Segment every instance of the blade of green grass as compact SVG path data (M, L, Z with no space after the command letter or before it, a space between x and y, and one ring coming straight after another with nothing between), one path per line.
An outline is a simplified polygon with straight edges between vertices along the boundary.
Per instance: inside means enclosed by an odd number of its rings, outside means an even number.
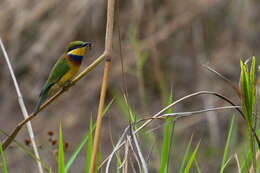
M66 164L65 168L65 172L67 172L76 158L79 153L85 144L88 140L89 136L90 133L88 131L80 143L71 156ZM102 115L103 117L113 102L114 100L113 98L105 108ZM96 126L96 123L95 123L92 128L91 131L92 129L92 133L93 132Z
M243 110L245 114L246 122L247 120L248 125L251 125L250 106L248 105L250 105L249 100L250 100L249 96L250 98L249 88L250 88L249 86L248 71L246 66L242 61L241 59L241 83L242 89L241 87L242 94L242 98L241 96L242 102Z
M102 166L100 170L98 170L99 165L102 161L101 147L101 145L99 145L98 157L97 160L96 164L95 173L99 173L97 172L102 173L103 171Z
M226 162L226 159L227 155L230 142L232 131L234 123L235 116L233 115L229 131L227 141L225 147L222 161L220 173L223 173L225 166L224 166Z
M2 165L2 169L3 173L7 173L6 163L5 162L4 155L2 147L2 143L0 141L0 150Z
M246 172L247 165L251 164L249 163L250 159L251 157L252 159L253 154L251 150L249 150L246 155L246 157L243 162L242 164L241 171L242 173ZM260 134L260 129L258 129L257 134L258 137Z
M190 150L191 142L192 144L193 135L192 135L189 142L185 152L184 157L182 161L179 173L182 173L184 168L184 164L185 166L186 161L188 158L188 157Z
M131 114L130 113L131 122L134 122L136 117L136 119L137 119L141 118L135 113L135 111L130 108L127 104L123 96L119 95L119 93L114 93L115 101L116 99L116 104L122 113L122 114L126 121L127 120L128 122L129 118L129 109L131 113ZM132 113L133 117L131 117L131 115Z
M190 158L184 171L184 173L188 173L192 164L194 159L195 159L196 154L200 144L200 141L199 141L195 149Z
M86 157L86 162L85 173L87 173L89 170L91 160L92 150L92 117L90 120L89 135L87 150Z
M240 61L241 67L241 82L240 84L242 88L241 89L241 100L243 111L245 116L246 124L247 122L248 133L250 145L250 149L253 154L254 148L254 139L252 135L253 113L254 106L255 102L255 75L254 77L255 69L255 58L253 57L251 65L250 73L249 75L248 67L246 64L241 61L243 60ZM248 159L250 159L255 160L254 155L252 155L252 157Z
M250 75L251 85L251 99L252 111L255 104L255 57L253 57L251 65Z
M63 146L62 131L61 123L60 121L59 128L59 145L58 160L58 173L63 173L65 172L64 163L64 155Z
M195 157L195 165L198 173L202 173L201 172L197 159Z
M166 119L166 123L164 131L164 135L162 149L161 156L160 173L166 173L167 171L167 165L169 157L168 159L168 157L170 149L169 150L171 138L171 130L173 127L173 123L171 123L171 122L173 118L171 117L170 117ZM172 98L172 89L170 95L169 99L168 104L171 104L173 99ZM169 108L167 111L167 113L172 113L172 108Z
M227 165L233 157L231 156L224 164L222 168L223 168L223 171Z
M117 160L116 173L120 173L120 169L119 168L122 163L120 157L120 152L119 154L120 150L118 150L118 152L116 154Z

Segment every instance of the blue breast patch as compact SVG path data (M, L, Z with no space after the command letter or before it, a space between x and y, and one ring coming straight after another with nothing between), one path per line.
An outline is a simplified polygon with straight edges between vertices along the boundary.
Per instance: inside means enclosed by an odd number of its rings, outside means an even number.
M74 54L69 54L69 58L73 61L79 63L81 63L83 56L73 55Z

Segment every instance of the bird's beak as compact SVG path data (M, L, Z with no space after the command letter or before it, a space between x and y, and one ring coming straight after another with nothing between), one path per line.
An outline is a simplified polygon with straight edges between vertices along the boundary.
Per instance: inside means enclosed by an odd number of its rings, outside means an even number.
M91 49L92 44L89 42L86 42L82 43L83 44L80 46L85 47L87 46Z

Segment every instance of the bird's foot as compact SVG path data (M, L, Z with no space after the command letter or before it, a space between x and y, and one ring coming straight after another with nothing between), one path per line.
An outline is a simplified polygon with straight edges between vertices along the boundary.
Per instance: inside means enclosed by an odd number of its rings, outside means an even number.
M72 85L70 80L66 81L66 82L63 87L63 90L66 91L68 90L71 85Z

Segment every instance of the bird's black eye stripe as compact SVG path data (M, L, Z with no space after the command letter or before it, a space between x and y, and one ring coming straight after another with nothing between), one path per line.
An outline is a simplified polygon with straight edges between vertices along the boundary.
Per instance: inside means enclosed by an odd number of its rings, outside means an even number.
M72 46L72 47L68 49L68 52L77 48L81 46L79 45L76 45Z

